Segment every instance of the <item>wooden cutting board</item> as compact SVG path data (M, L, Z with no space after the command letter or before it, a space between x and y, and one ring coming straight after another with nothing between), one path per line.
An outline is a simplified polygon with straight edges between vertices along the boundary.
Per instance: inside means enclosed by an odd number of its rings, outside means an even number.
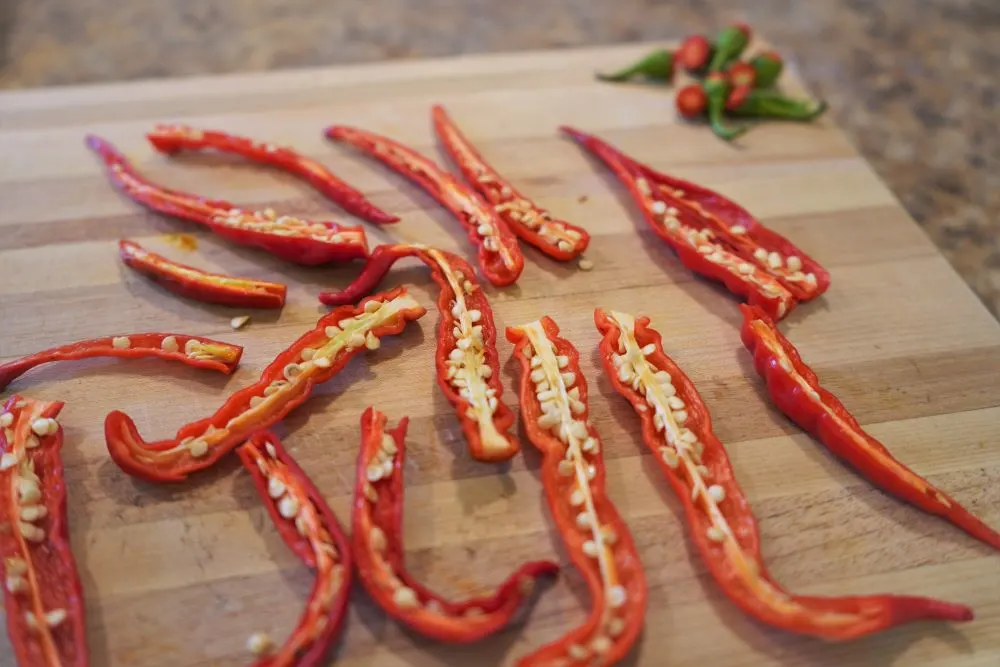
M551 314L579 349L592 395L591 415L605 442L609 494L631 526L649 579L649 614L631 665L932 665L949 667L1000 664L1000 556L952 527L876 491L773 409L738 339L738 302L723 289L692 276L645 227L621 186L555 129L565 123L598 134L652 165L731 195L828 267L834 280L827 296L792 313L784 329L833 392L903 460L997 527L1000 519L1000 328L831 122L760 126L734 147L675 119L672 92L652 87L599 85L591 74L633 60L646 45L4 93L0 99L0 358L86 337L151 330L196 333L246 345L243 367L231 378L157 362L89 361L31 372L7 390L68 403L62 415L73 539L87 598L93 666L175 667L249 664L243 643L254 630L284 638L302 609L313 576L285 548L235 458L179 486L157 487L131 480L106 455L101 421L111 409L124 409L149 439L171 436L182 423L211 413L230 392L255 380L263 366L325 312L314 297L321 288L347 284L359 266L303 269L211 237L191 225L149 214L108 187L102 169L82 145L85 133L97 133L117 144L150 178L183 189L295 213L344 218L342 213L293 177L212 155L167 160L149 149L142 134L159 121L179 121L287 144L321 160L404 220L395 227L370 231L371 240L420 240L472 255L455 221L417 189L373 163L323 140L320 129L334 122L366 127L440 157L429 126L429 106L442 102L497 169L549 209L591 231L591 273L550 261L531 249L518 286L491 293L499 328ZM353 363L278 428L294 453L346 522L362 410L368 405L411 421L406 513L409 564L416 575L450 596L487 592L526 558L552 557L568 563L541 499L537 456L530 446L506 469L471 462L452 411L434 385L435 289L424 269L414 264L393 272L390 283L407 283L432 312L398 338ZM776 578L795 592L817 594L907 593L939 597L973 606L978 619L965 625L917 624L848 644L832 645L779 632L748 619L723 597L688 543L678 504L642 447L633 411L601 375L591 312L599 305L649 315L664 334L667 350L697 383L760 521L764 554ZM355 589L337 665L378 667L507 664L583 621L589 601L579 576L569 566L522 623L479 645L456 648L426 642L401 629ZM229 319L245 312L176 298L118 264L115 243L124 236L203 268L288 282L289 302L280 314L256 312L248 330L231 332ZM514 365L500 335L507 404L514 403ZM194 233L198 251L184 253L163 235ZM0 666L13 665L9 644L0 638Z

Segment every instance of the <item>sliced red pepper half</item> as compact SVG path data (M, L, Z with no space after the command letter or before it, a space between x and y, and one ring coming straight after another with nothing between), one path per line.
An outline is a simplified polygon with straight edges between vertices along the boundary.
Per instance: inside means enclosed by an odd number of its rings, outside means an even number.
M801 360L797 350L763 311L743 306L742 342L753 357L756 370L765 381L773 402L786 416L825 445L832 453L846 462L876 486L928 513L942 517L972 536L996 549L1000 549L1000 534L971 513L953 498L916 473L892 455L886 446L866 432L838 398L822 387L815 372Z
M517 663L523 667L612 665L627 654L642 630L647 604L647 589L644 571L628 528L606 493L602 445L596 429L590 424L586 381L580 369L578 350L568 341L560 337L557 324L547 316L538 321L507 328L507 337L514 345L514 356L521 364L520 400L522 421L530 441L543 455L541 476L549 508L572 561L585 580L592 597L592 608L586 623Z
M107 167L109 179L121 191L135 201L156 212L204 225L220 236L238 244L259 247L284 260L303 265L315 265L368 257L368 247L364 229L358 226L345 226L330 222L319 223L286 215L278 216L271 208L262 211L244 210L225 200L209 199L159 186L144 178L122 154L108 142L90 134L86 140L88 147L100 156Z
M348 603L352 572L351 546L333 512L307 475L295 462L275 435L269 432L256 432L247 443L237 448L237 454L250 475L281 537L291 550L316 572L316 578L304 612L288 640L273 653L265 634L252 635L247 645L262 658L254 663L255 667L315 667L321 665L342 628Z
M750 505L734 476L733 468L723 445L713 433L710 414L692 382L664 351L660 334L649 326L649 318L598 309L595 313L595 323L604 336L600 344L601 361L615 389L631 403L641 421L643 439L684 508L691 535L707 567L725 594L751 617L787 631L834 640L852 639L918 620L969 621L974 616L966 606L920 597L886 595L835 597L798 596L785 591L768 573L760 552L760 535Z
M517 439L508 432L514 423L514 414L501 400L503 389L495 340L495 327L491 308L485 293L477 283L471 265L452 253L419 244L377 246L359 277L343 291L321 293L319 299L330 306L353 302L373 289L398 259L411 256L418 258L431 268L432 278L440 288L438 300L439 319L436 354L437 381L442 392L456 410L473 459L485 462L497 462L511 459L519 450Z
M153 482L172 482L184 480L189 474L208 468L258 430L269 428L305 401L315 386L331 379L354 357L367 349L377 349L383 336L400 333L408 322L419 319L426 312L403 287L365 299L357 306L343 306L322 317L314 328L303 335L270 363L257 382L232 394L214 414L181 427L173 438L151 443L142 440L132 419L120 411L111 412L105 420L105 438L112 459L127 473Z
M579 256L587 248L590 238L588 233L580 227L561 220L554 219L551 214L515 189L513 185L491 167L462 133L441 105L435 105L432 110L434 127L438 137L468 183L492 206L495 211L518 237L554 259L561 261L569 261Z
M362 193L337 177L321 163L305 156L290 148L266 142L259 142L252 139L219 131L198 129L183 125L164 125L156 125L154 130L146 135L151 144L160 152L173 155L183 150L191 151L214 150L225 153L234 154L256 162L271 165L298 176L349 213L375 224L385 224L397 222L399 218L383 211L367 200Z
M191 266L175 262L161 255L146 250L136 243L125 240L119 240L119 255L122 262L131 268L150 277L168 290L199 301L251 308L280 308L284 305L287 287L283 284L206 272Z
M55 419L64 403L25 399L15 394L0 409L0 559L7 626L17 664L34 667L85 667L89 664L86 634L83 591L69 539L65 484L61 454L63 432Z
M657 235L675 251L682 264L697 273L722 283L733 293L762 308L779 319L788 314L798 303L797 294L804 294L803 290L791 287L794 281L772 269L766 255L762 263L755 255L757 247L746 253L740 244L751 238L745 226L737 233L714 217L706 215L678 195L674 180L627 156L600 139L565 126L561 130L610 167L620 181L626 186L641 209L645 220ZM788 258L801 268L804 255L796 249ZM754 239L761 238L763 226L758 223L754 228ZM775 233L765 230L763 238L777 237ZM810 279L800 272L803 286ZM819 280L816 273L812 272L813 279Z
M208 338L175 333L132 333L121 335L85 340L41 351L0 365L0 390L26 372L36 367L50 362L79 360L98 357L112 357L133 359L151 357L177 361L189 366L230 374L236 369L243 352L243 347Z
M504 581L492 596L456 602L447 600L419 583L404 567L403 524L405 439L408 420L404 417L395 429L386 430L386 415L369 407L361 418L361 448L358 461L352 521L352 541L359 578L372 599L389 615L420 634L443 642L468 643L482 639L504 628L534 589L537 579L558 573L557 564L545 561L527 562Z
M502 218L482 198L428 158L393 140L364 130L342 126L332 126L326 129L326 136L332 140L346 143L381 162L394 171L406 177L419 186L453 214L465 228L469 239L477 248L479 264L486 278L495 286L506 286L514 283L523 271L524 258L516 238Z

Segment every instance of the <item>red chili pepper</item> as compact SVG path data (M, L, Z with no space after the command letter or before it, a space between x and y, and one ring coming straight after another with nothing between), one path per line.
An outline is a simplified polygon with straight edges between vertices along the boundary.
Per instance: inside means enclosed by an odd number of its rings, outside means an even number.
M60 452L64 434L55 419L64 403L23 399L15 394L0 409L0 557L8 632L17 664L27 667L86 667L89 663L86 636L83 592L69 538L66 505L66 489Z
M249 473L281 537L291 550L317 573L305 611L289 638L276 652L270 653L270 646L264 635L253 635L249 643L251 649L263 657L255 663L255 667L315 667L325 663L325 659L342 628L348 603L352 572L351 544L322 495L285 449L279 439L271 432L257 432L248 442L237 449L238 456Z
M0 390L29 370L46 363L60 361L72 361L97 357L141 358L154 357L177 361L189 366L230 374L237 368L243 351L243 347L208 338L179 334L151 333L133 333L124 335L85 340L49 349L0 365Z
M753 357L756 370L764 379L775 405L795 423L818 439L834 454L845 461L875 485L926 512L942 517L977 539L1000 550L1000 533L987 525L963 507L953 498L927 481L894 457L887 447L867 433L836 397L820 385L818 377L801 359L796 349L766 314L753 308L743 307L742 341Z
M517 439L508 432L514 423L514 414L501 400L503 389L495 340L495 328L491 306L485 293L477 283L471 265L452 253L418 244L408 245L380 245L375 248L364 270L344 291L320 293L320 300L329 306L352 303L371 291L400 258L416 256L431 269L433 279L440 288L438 300L439 319L436 354L437 379L439 387L456 411L473 458L485 462L497 462L511 459L519 450Z
M742 61L737 61L730 64L727 68L725 74L735 89L744 87L753 88L756 84L757 70L749 63Z
M690 35L683 40L675 55L676 64L691 73L701 73L706 69L714 53L714 48L710 41L703 35Z
M407 322L417 320L426 312L402 287L364 300L357 307L347 306L335 310L322 317L314 328L303 335L270 363L256 383L236 392L211 416L189 423L178 430L174 438L151 443L144 442L130 417L119 411L110 412L105 421L105 435L111 458L127 473L154 482L182 481L190 474L210 467L255 431L271 427L308 398L314 386L332 378L355 356L366 349L377 349L382 336L400 333Z
M883 595L839 597L796 596L789 593L770 577L760 553L760 536L749 504L734 476L733 469L724 447L713 432L709 412L691 381L664 352L660 334L649 326L648 318L597 309L594 321L604 337L600 344L601 359L615 389L632 404L641 421L643 438L684 508L691 535L707 567L725 594L750 616L784 630L834 640L852 639L916 620L969 621L974 616L966 606L920 597Z
M238 244L259 247L284 260L304 265L314 265L368 257L367 241L363 227L343 226L332 222L318 223L290 216L278 216L271 208L261 211L243 210L228 201L205 198L155 185L139 174L128 160L108 142L91 134L86 140L88 147L100 156L106 165L111 182L131 199L156 212L204 225L220 236Z
M183 125L159 125L145 136L159 152L173 155L183 150L193 151L212 150L234 154L256 162L275 166L301 178L349 213L375 224L385 224L397 222L399 218L383 211L375 206L359 191L337 177L319 162L305 156L290 148L214 130L201 130Z
M677 91L675 98L675 104L680 114L684 117L690 119L694 119L700 117L706 112L707 106L707 97L703 88L698 84L690 84Z
M563 131L607 164L641 207L646 220L656 234L670 246L684 265L697 273L721 282L732 292L761 307L779 319L795 308L798 295L815 296L825 290L829 282L829 275L783 237L761 225L746 210L718 194L685 181L668 176L634 160L602 140L569 127L562 127ZM802 271L803 266L810 269L811 281ZM773 264L769 261L772 254L775 260Z
M501 176L487 163L454 123L442 106L435 105L432 112L435 130L440 140L468 183L492 206L495 211L518 237L554 259L566 262L577 257L587 248L590 238L586 231L565 221L554 219L551 214L517 191L512 184Z
M358 461L353 512L352 541L359 579L373 600L392 617L420 634L441 641L455 643L471 643L495 633L505 627L534 589L535 581L541 577L557 574L558 565L543 561L526 563L504 581L492 596L455 602L445 599L419 583L405 568L403 540L403 480L407 418L403 418L394 430L386 430L386 415L369 407L361 418L361 448Z
M514 283L523 271L524 259L516 238L503 220L479 195L424 156L405 146L388 138L364 130L342 126L330 126L325 132L328 138L348 144L366 154L379 160L386 166L417 184L454 215L465 228L469 239L477 248L479 265L487 279L496 286L506 286Z
M507 328L507 339L514 344L514 355L521 363L520 401L522 422L531 442L543 455L541 474L548 506L573 563L583 576L592 597L592 609L586 623L517 663L523 667L550 665L610 665L621 659L635 642L644 623L647 595L645 575L629 530L605 492L605 473L600 438L588 418L587 385L579 365L579 353L568 341L560 337L556 323L548 316L529 324Z
M188 265L174 262L158 254L150 252L133 242L125 240L119 240L119 256L124 264L152 278L168 290L199 301L252 308L280 308L284 305L287 289L285 285L256 279L234 277L222 274L209 273Z

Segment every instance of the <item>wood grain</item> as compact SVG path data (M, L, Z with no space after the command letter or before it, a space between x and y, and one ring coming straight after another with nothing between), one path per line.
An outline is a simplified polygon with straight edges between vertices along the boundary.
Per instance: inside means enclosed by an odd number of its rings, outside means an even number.
M156 121L180 121L289 144L322 161L404 220L396 227L370 231L372 240L422 240L469 255L470 249L454 220L401 178L322 139L320 129L334 122L374 129L440 157L430 130L429 106L442 102L494 166L546 207L592 232L591 273L551 262L533 250L518 286L491 295L499 327L551 314L580 349L595 423L605 440L609 492L633 530L650 582L650 612L631 665L996 665L1000 660L1000 557L961 532L875 491L772 409L737 337L737 303L726 291L690 275L643 225L622 187L554 129L563 122L600 135L645 161L733 197L830 268L834 283L825 298L794 311L784 329L833 392L902 459L996 526L1000 523L1000 328L830 122L761 126L734 148L675 118L672 95L654 87L599 85L591 72L631 60L645 45L7 93L0 95L0 355L9 358L75 339L130 331L173 330L223 338L247 346L243 367L230 379L153 362L94 361L34 371L8 390L68 402L62 417L74 544L85 583L94 666L172 666L245 665L244 639L255 630L283 637L299 614L312 577L283 547L242 470L231 460L179 487L159 488L133 481L117 470L106 455L101 421L112 408L130 413L147 439L169 436L185 421L212 411L229 392L255 379L263 366L321 314L317 290L348 283L358 266L304 270L206 235L189 225L150 215L112 190L81 139L90 131L117 143L148 176L179 188L316 216L345 217L302 183L270 170L216 157L161 158L146 145L142 134ZM329 383L277 430L346 521L361 410L369 405L411 420L406 522L410 562L416 574L447 593L484 592L529 556L565 559L542 505L535 452L527 451L505 470L470 462L452 412L433 384L434 312ZM724 599L687 543L678 504L641 448L634 414L600 374L591 312L598 305L647 314L665 335L665 346L699 386L760 520L765 555L775 576L796 592L835 594L886 592L931 595L971 605L978 619L962 626L914 625L853 643L830 645L777 632L748 619ZM473 648L429 644L403 631L356 591L337 663L351 667L507 664L583 620L588 602L580 579L569 568L531 612L527 621ZM240 311L181 300L118 265L115 242L124 236L202 268L289 282L288 304L280 315L257 313L248 330L231 332L227 322ZM422 268L410 263L393 273L432 308L435 289ZM194 232L201 246L193 256L171 247L163 233ZM514 365L505 363L506 401L513 401ZM0 667L13 665L6 638L0 640Z

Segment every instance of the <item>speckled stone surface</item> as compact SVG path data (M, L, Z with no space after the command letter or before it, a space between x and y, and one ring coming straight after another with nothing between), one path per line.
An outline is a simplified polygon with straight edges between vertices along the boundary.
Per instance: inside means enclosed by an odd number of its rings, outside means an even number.
M635 40L673 39L695 31L713 31L727 21L745 19L787 56L795 59L810 88L831 103L833 115L882 177L995 315L1000 315L1000 137L996 130L1000 116L1000 0L687 0L549 1L441 0L179 0L175 2L143 2L136 0L4 0L0 13L0 87L22 87L281 68L477 52L564 47Z

